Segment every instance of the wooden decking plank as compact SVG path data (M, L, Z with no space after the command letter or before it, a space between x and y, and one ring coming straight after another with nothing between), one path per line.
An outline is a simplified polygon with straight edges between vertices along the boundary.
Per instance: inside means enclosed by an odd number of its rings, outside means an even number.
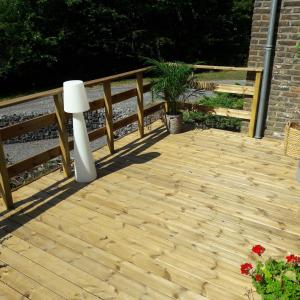
M25 233L25 235L18 232L22 232L22 228L24 233L24 228L27 227L31 228L34 224L34 223L31 222L30 224L23 226L20 231L20 229L17 229L14 234L20 235L20 233L23 238L29 239L33 242L37 242L36 235L37 237L37 233L35 230L39 231L43 228L42 224L36 224L38 226L33 227L31 231L35 233L34 236L30 237L30 232L28 238L28 234ZM50 246L53 250L53 254L61 249L54 248L53 243L53 239L52 242L48 238L48 244L46 239L44 246L43 247L43 244L39 245L44 248L50 249ZM113 272L104 280L110 282L112 277L115 276L114 272ZM44 232L44 234L48 234L49 235L53 229L52 230L48 227ZM121 263L122 262L118 262L118 263L115 267L116 271ZM67 278L71 275L67 272L65 278ZM102 294L103 299L107 299L104 294L103 296ZM82 287L86 286L83 284L81 284ZM80 255L80 252L78 252L77 255ZM54 236L55 239L58 236ZM71 259L71 256L67 258ZM124 295L124 290L123 292L123 297ZM66 253L64 250L64 254ZM66 239L65 235L64 238ZM91 246L88 247L91 248ZM92 284L91 281L90 284ZM93 284L92 287L94 287ZM157 294L159 294L158 291ZM75 259L77 258L72 258ZM96 265L96 260L95 263Z
M155 196L155 195L154 194L154 196ZM294 237L293 236L293 238L294 238Z
M188 162L191 161L197 162L201 164L206 163L213 166L227 166L228 170L235 169L243 171L245 170L245 165L247 165L249 173L247 171L247 175L251 176L251 174L259 175L263 178L268 178L272 177L280 180L288 182L294 179L294 175L292 178L291 166L296 168L296 164L295 160L290 166L284 166L281 164L278 166L272 162L273 163L268 163L264 160L260 161L258 160L252 161L248 159L247 154L238 158L225 152L219 151L212 152L211 150L200 149L196 152L185 150L186 159L179 151L172 147L167 147L170 153L170 157L174 156L174 153L177 153L176 159L179 160ZM200 153L206 157L207 157L207 160L203 161L198 157ZM270 168L270 175L264 174ZM296 186L294 188L298 188Z
M89 231L84 230L87 232ZM109 250L111 250L110 248ZM122 250L121 249L121 251L122 251ZM202 283L203 283L203 282L202 281Z
M88 270L83 271L73 266L72 261L76 261L81 254L70 256L70 253L66 251L67 253L62 252L60 255L65 255L66 260L61 259L49 253L52 253L46 250L52 247L56 247L49 240L43 239L39 245L42 249L35 246L33 242L39 239L36 235L34 231L24 233L25 226L24 226L8 239L4 243L5 247L23 254L23 256L37 264L41 265L48 270L80 287L85 291L102 299L110 299L118 296L115 292L114 288L105 283L105 280L100 280L86 272ZM58 248L57 251L64 251L64 248ZM94 262L94 268L96 268L96 264ZM31 243L26 242L26 240L30 241ZM110 272L107 276L111 276Z
M258 222L267 223L271 223L274 228L275 225L275 228L278 227L278 223L273 221L270 219L266 219L264 215L262 215L262 217L260 221ZM155 179L157 183L158 184L162 185L162 180L157 178L154 174L153 177L153 178L149 176L149 173L147 173L147 178L148 182L150 179L152 184ZM196 187L196 190L193 190L193 187L190 183L187 189L186 187L186 191L189 192L192 188L192 194L196 195L199 194L198 187ZM252 215L250 214L245 215L245 217L247 217L249 219L253 218L254 220L257 219L259 220L258 216L256 213ZM174 186L175 185L180 186L180 190L184 190L181 183L181 186L180 183L171 183L170 185L166 185L166 187ZM292 230L296 230L296 232L299 231L299 227L297 226L291 226L291 224L290 223L288 227L292 228ZM238 213L242 215L240 216L244 216L242 211ZM127 175L129 171L130 170L126 170ZM186 183L182 183L185 185L186 185Z
M296 237L291 237L294 239ZM143 197L141 195L138 196ZM153 195L156 197L158 196ZM84 203L84 202L83 201L83 203Z
M245 290L252 283L239 274L239 264L254 257L249 253L253 243L262 243L267 249L268 255L284 256L289 251L297 252L300 244L299 197L300 186L294 180L295 160L282 156L282 141L264 139L257 141L240 134L214 130L187 132L180 135L167 136L159 123L151 125L152 132L139 140L137 132L115 142L117 152L110 156L107 146L93 154L98 163L100 178L87 185L80 185L56 172L50 174L15 192L14 197L17 201L17 209L13 212L0 213L0 221L14 238L4 242L4 248L14 252L17 256L40 263L49 256L46 271L59 275L70 283L75 283L80 290L91 289L85 285L90 280L75 278L75 274L88 273L91 282L104 282L116 292L112 297L118 299L204 299L243 299ZM29 273L17 259L16 272L41 288L45 284L39 276ZM55 262L60 261L65 268L54 267ZM20 287L16 291L22 294L26 293L26 288ZM54 286L47 286L50 293ZM67 296L59 291L60 296Z
M223 167L223 171L227 172L230 179L226 179L229 183L233 183L233 182L229 176L233 176L234 180L238 180L237 184L238 183L242 183L247 186L247 185L251 187L255 186L256 187L260 187L260 185L250 176L242 176L245 178L242 178L236 175L225 167ZM185 167L189 166L189 161L188 159L184 160L176 160L172 159L172 155L170 154L170 156L168 156L168 160L169 158L171 164L170 165L174 168L173 172L177 169L181 170ZM205 162L201 163L202 167L201 173L202 173L213 180L218 180L218 178L216 178L215 174L211 172L209 174L209 169L205 168L206 164ZM289 191L288 186L286 186L286 193L291 197L296 197L296 194L294 190ZM280 192L283 192L283 187L274 187L275 191L279 188L281 189ZM155 162L152 161L147 164L150 169L151 164L154 164ZM160 161L159 157L158 159L156 159L156 165ZM198 173L194 172L193 176L197 176L197 174ZM197 171L196 167L191 169ZM135 166L135 168L139 168L139 166ZM155 172L159 171L155 168ZM225 185L228 182L224 181ZM270 187L268 187L264 189L266 190ZM263 186L260 188L263 189ZM163 165L161 168L163 169ZM293 194L290 192L294 192ZM186 165L183 164L186 163Z
M36 281L20 272L14 268L10 265L0 259L0 265L2 266L0 270L0 282L14 289L25 298L36 300L44 299L49 300L59 300L66 299L42 285Z
M10 287L0 279L0 299L3 300L22 300L29 299L29 298L21 294L14 289L13 289Z
M184 166L179 166L177 167L175 161L173 164L173 176L174 180L188 179L190 181L197 182L198 184L205 180L204 176L207 175L206 171L202 169L200 173L196 165L189 165L188 161L184 168ZM226 177L235 181L240 185L238 181L243 174L234 174L237 172L226 171L229 173L225 173L225 167L222 169L209 167L209 171L208 175L212 180L208 181L207 179L204 183L209 182L217 184L219 179ZM135 166L134 171L140 168L143 177L147 176L147 172L153 170L154 175L157 175L158 172L164 174L170 174L170 170L161 165L161 163L158 159L157 162L149 162L148 167L142 166L144 167ZM246 185L250 185L258 190L260 186L253 181L251 177L247 177L247 181L245 180ZM287 209L291 210L290 208L286 208L286 205L282 204L282 201L277 203L272 198L272 206L281 204L281 209ZM294 190L286 191L287 195L291 194L295 197L297 197L297 190L292 189ZM298 208L297 203L293 202L294 206ZM168 180L170 176L165 176L168 177L161 180ZM118 173L124 173L121 169ZM265 202L260 201L262 206ZM122 166L122 162L120 160L120 166ZM269 185L265 188L269 190ZM206 165L200 165L204 168ZM128 169L128 172L131 172L131 169ZM220 186L222 183L220 181ZM172 160L172 158L169 159ZM174 171L177 170L177 172Z
M0 258L3 262L9 265L18 270L27 276L38 282L43 286L47 286L51 290L65 298L70 299L102 299L99 297L97 297L90 293L88 293L81 288L58 276L36 263L22 255L6 247L2 247L1 251Z
M123 263L120 263L120 265L121 267ZM121 252L123 250L125 250L121 248ZM55 249L56 252L58 249ZM110 280L108 277L107 280ZM36 229L39 230L39 228ZM104 299L106 299L105 296ZM39 226L41 226L40 224ZM111 277L110 275L109 277ZM27 226L27 225L26 224L26 226ZM30 225L29 224L29 226L30 226ZM25 227L25 226L24 225L24 227ZM49 232L49 231L48 230L48 232ZM16 233L15 232L15 234L16 234ZM31 239L32 241L32 238ZM51 244L51 243L50 242L50 244ZM66 277L67 277L67 276L66 275ZM83 284L83 286L84 286L84 285Z
M155 181L161 181L161 179L158 179L156 171L156 169L155 168L151 174L151 172L149 168L146 172L143 170L140 171L141 176L147 176L148 179L150 179L150 175L149 174L153 175ZM181 183L176 182L176 179L178 182L178 179L174 178L174 181L172 178L168 178L171 184L175 181L175 184L179 185L181 184L185 184L185 185L189 184L190 185L189 188L192 187L191 181L192 183L194 179L191 179L189 183L187 183L184 181ZM139 167L138 166L134 169L135 173ZM131 172L131 171L129 168L127 171L126 169L126 173ZM201 180L203 179L197 179L201 184ZM196 177L200 175L196 174L193 176ZM151 178L151 179L153 183L152 176ZM118 173L122 173L122 171L121 171ZM144 174L146 173L147 175ZM163 178L162 180L164 180Z

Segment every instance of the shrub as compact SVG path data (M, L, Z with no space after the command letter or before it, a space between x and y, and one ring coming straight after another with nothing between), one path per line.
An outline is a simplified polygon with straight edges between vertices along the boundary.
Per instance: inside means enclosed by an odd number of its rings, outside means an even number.
M201 112L192 112L185 111L183 114L184 123L193 124L197 126L201 126L203 128L214 128L233 131L238 133L241 129L241 120L236 118L226 117L222 116L218 116ZM215 107L222 107L236 109L242 109L243 107L244 99L238 96L228 94L224 93L217 93L213 96L209 97L204 97L196 101L196 103L203 105Z
M266 300L295 300L300 299L300 256L296 256L293 254L286 256L286 261L279 259L269 258L264 262L260 259L254 268L251 263L242 264L240 270L242 274L251 277L253 285L256 289L257 293L261 295L261 299ZM261 245L257 245L252 248L252 251L261 257L265 250Z
M244 99L238 96L225 93L217 93L213 96L209 97L206 96L198 100L197 103L204 105L216 107L220 107L236 109L243 109Z

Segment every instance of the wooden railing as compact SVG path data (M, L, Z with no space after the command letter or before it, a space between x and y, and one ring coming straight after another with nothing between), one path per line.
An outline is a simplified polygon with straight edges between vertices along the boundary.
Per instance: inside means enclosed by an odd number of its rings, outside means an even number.
M0 109L28 102L45 97L52 96L55 104L55 112L41 116L13 125L5 127L0 129L0 189L6 208L13 208L13 201L10 186L10 178L31 169L56 157L61 155L63 169L66 176L71 176L71 166L70 151L74 146L72 140L68 141L68 135L66 125L66 121L72 116L64 112L63 107L62 88L59 88L51 90L0 102ZM88 133L89 139L91 141L107 135L107 142L110 152L114 153L114 141L113 132L127 125L137 121L140 137L144 136L144 117L152 114L164 108L164 102L155 103L144 107L143 95L150 90L150 84L143 84L143 74L148 68L144 68L116 75L85 82L85 87L90 87L101 84L103 85L104 97L90 102L90 110L92 111L105 108L105 126L94 130ZM4 153L2 141L48 126L55 123L58 125L59 141L59 145L54 147L11 165L7 166ZM112 108L114 104L124 101L133 97L137 97L137 112L130 115L120 120L113 122ZM112 95L111 90L111 82L132 76L136 76L136 87L120 93Z
M203 88L204 90L208 90L232 94L237 94L245 96L252 96L251 110L247 111L247 110L230 109L221 107L213 107L202 105L197 105L190 103L185 103L185 108L189 110L193 110L200 111L217 115L238 118L249 121L248 133L249 137L254 137L254 133L255 129L259 100L259 96L261 85L261 81L263 69L261 68L239 67L216 66L200 65L194 65L193 67L197 70L205 70L228 71L244 71L251 74L255 73L254 85L252 86L247 85L219 84L214 84L211 82L198 82Z
M13 208L13 202L10 185L10 179L15 176L23 172L31 169L58 156L62 156L62 164L64 173L67 177L71 176L71 166L70 151L74 147L72 139L69 142L66 126L67 120L72 116L64 112L63 107L62 88L58 88L43 92L8 100L0 101L0 109L28 102L45 97L52 96L55 104L55 112L41 116L13 125L5 127L0 129L0 192L3 198L6 208ZM90 110L92 111L105 108L105 126L94 130L88 133L89 139L91 141L107 135L107 144L111 153L114 153L114 141L113 132L127 125L137 121L140 137L144 137L144 117L152 114L160 110L164 110L165 106L163 101L144 107L143 95L150 90L150 84L143 84L143 75L149 68L140 69L111 76L85 82L85 87L90 87L103 84L104 97L90 102ZM262 69L225 67L200 65L194 65L194 69L244 71L249 72L255 72L255 83L253 87L249 86L227 85L223 84L213 85L208 84L210 90L245 95L251 95L253 98L251 111L247 111L221 108L215 108L201 105L185 104L185 108L199 111L210 112L217 115L235 117L250 121L249 128L249 136L253 137L254 132L260 87ZM48 126L55 123L58 125L59 141L59 145L54 147L11 165L7 166L4 153L2 141ZM113 123L112 109L113 105L131 98L137 96L137 112L130 115ZM111 90L111 82L132 76L136 76L136 87L120 93L112 95Z

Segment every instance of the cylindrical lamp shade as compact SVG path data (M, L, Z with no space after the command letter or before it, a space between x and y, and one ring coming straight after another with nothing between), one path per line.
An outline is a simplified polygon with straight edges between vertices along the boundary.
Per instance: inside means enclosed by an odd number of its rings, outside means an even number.
M88 111L90 108L83 81L79 80L70 80L72 81L68 81L64 82L63 86L64 94L64 108L65 112L72 113L78 113Z

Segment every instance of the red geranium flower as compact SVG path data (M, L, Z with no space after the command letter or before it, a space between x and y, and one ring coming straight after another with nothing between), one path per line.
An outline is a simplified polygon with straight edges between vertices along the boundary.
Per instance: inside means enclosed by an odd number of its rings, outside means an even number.
M294 262L295 258L295 256L296 255L292 254L288 256L286 256L287 263L288 262Z
M255 280L258 282L262 281L262 275L258 274L255 276Z
M256 245L252 247L252 252L253 252L259 255L260 257L261 255L262 254L263 254L265 250L265 248L260 245Z
M240 269L241 273L242 274L249 275L250 270L253 268L252 264L248 263L243 263L245 264L242 264Z
M290 254L292 255L286 256L287 263L288 262L295 263L300 262L300 256L295 256L294 254Z

